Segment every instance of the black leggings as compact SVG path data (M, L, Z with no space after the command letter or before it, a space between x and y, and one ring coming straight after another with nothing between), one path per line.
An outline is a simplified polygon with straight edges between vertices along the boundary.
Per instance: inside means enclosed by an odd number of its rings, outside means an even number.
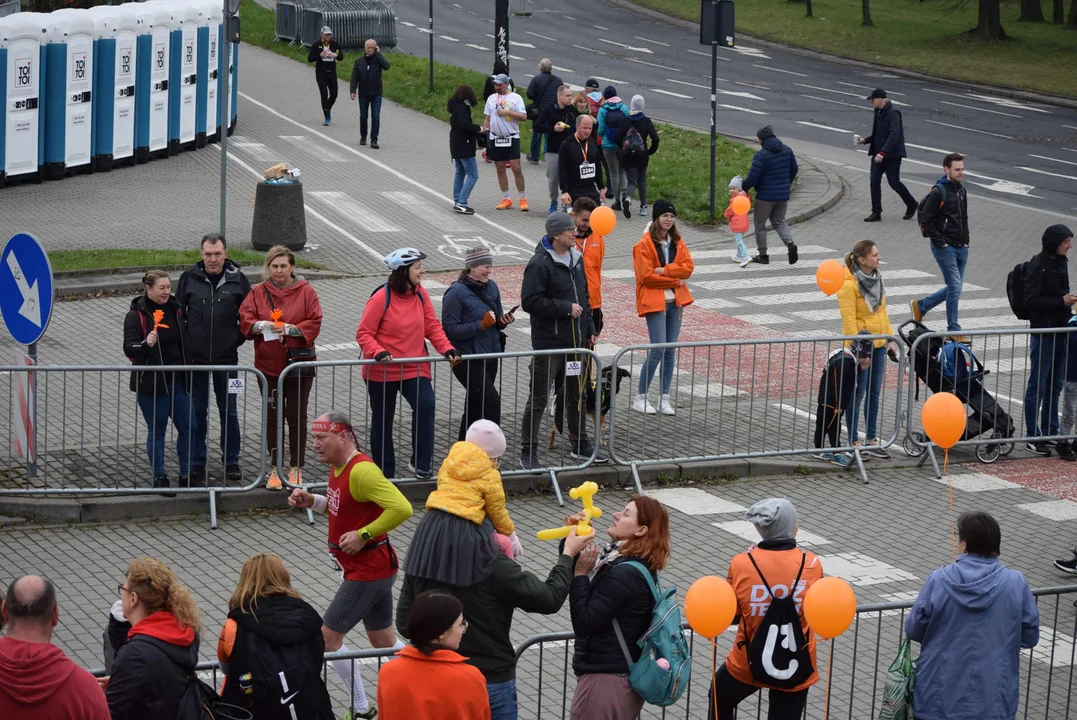
M316 75L317 82L319 89L323 114L327 118L330 116L332 108L336 101L338 94L338 77L334 74L317 72Z
M486 419L500 426L501 400L494 381L498 370L498 360L494 359L465 361L453 368L453 373L466 391L465 410L461 418L459 430L459 440L464 441L468 427L477 420Z
M708 718L715 719L714 698L716 693L718 704L717 720L733 720L736 716L736 705L757 692L762 688L743 683L731 676L724 665L716 673L713 689L708 695ZM767 720L798 720L802 717L806 703L808 692L808 688L795 692L772 689L769 690L769 706Z

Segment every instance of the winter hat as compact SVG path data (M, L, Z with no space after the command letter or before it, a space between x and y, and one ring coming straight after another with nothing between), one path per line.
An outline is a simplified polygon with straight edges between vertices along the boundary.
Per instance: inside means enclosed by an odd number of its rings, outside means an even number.
M618 95L616 88L612 85L608 85L602 92L603 97L608 100Z
M474 422L467 430L465 440L478 446L492 459L500 458L506 451L506 439L500 427L491 421L485 419L481 419Z
M767 125L757 131L757 137L760 142L764 141L769 138L775 137L775 133L770 125Z
M1060 245L1067 239L1073 237L1073 233L1067 226L1060 224L1056 224L1047 228L1044 232L1042 238L1043 249L1054 253Z
M782 498L771 498L756 503L746 511L746 519L751 522L764 540L794 538L798 526L796 510L789 500Z
M738 191L742 190L742 178L739 176L734 176L729 182L728 187L732 187L737 189Z
M473 247L469 248L465 256L464 269L470 269L482 265L493 265L493 258L491 250L483 245Z
M630 114L636 114L644 112L645 102L643 96L637 94L632 97L630 103Z
M661 199L653 203L652 210L652 220L657 221L664 213L672 213L676 216L676 211L674 206L670 201Z
M598 90L600 86L598 80L594 78L588 78L585 83L585 89L590 90Z
M547 237L552 240L553 237L564 232L575 228L575 222L567 213L555 212L548 215L545 221L545 229Z

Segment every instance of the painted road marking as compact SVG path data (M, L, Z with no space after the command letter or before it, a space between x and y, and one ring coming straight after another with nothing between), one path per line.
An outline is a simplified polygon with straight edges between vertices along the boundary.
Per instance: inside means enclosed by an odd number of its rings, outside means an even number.
M560 42L553 38L543 35L529 31L525 31L525 33L548 41L555 42Z
M1056 667L1070 667L1074 656L1074 637L1041 625L1039 642L1032 650L1032 659Z
M727 279L692 282L692 287L718 291L744 289L749 289L757 287L778 287L792 285L813 285L817 282L814 274L804 274L789 276L775 276L758 273L758 277L731 280ZM913 279L935 277L932 273L919 270L907 269L890 271L885 274L886 279Z
M659 64L649 62L641 60L634 58L625 58L626 60L640 64L655 67L672 71L677 72L682 72L681 70L676 68Z
M972 109L983 112L1011 117L1019 119L1023 119L1022 116L990 109L947 101L940 101L940 103L952 106L960 107L968 109Z
M452 42L458 42L460 41L456 38L451 37L446 35L439 35L438 37L445 40Z
M705 309L714 310L720 310L741 307L738 303L718 298L696 298L694 304Z
M657 88L651 88L651 91L662 94L683 99L693 99L692 96L682 94L669 91L662 90Z
M696 252L692 254L693 259L714 259L718 258L725 259L729 258L731 254L732 248L725 250L712 250ZM811 244L809 245L798 246L798 251L801 256L809 254L828 254L836 252L836 250L818 245ZM746 269L750 269L756 266L749 265ZM770 269L765 272L772 272L776 269ZM961 305L964 306L964 300ZM781 270L780 266L777 270Z
M531 49L535 49L535 46L532 44L523 42L515 41L510 41L510 46L517 46ZM496 37L492 34L486 34L487 37L493 39ZM558 68L560 69L569 72L569 71L563 68Z
M855 586L868 586L886 583L917 580L917 576L866 555L855 552L847 552L829 556L819 556L825 575L841 577Z
M257 160L263 161L280 159L280 153L261 143L250 140L245 137L234 135L228 142L229 146L250 154Z
M1005 98L966 92L965 95L973 99L991 103L1000 106L1014 109L1025 110L1029 110L1046 114L1053 114L1052 112L1044 108L1034 106L1030 104L1021 102L1011 98Z
M971 493L1008 489L1022 489L1021 485L984 473L951 474L949 483L955 489ZM939 479L932 477L931 479L942 485L948 485L946 478Z
M717 107L725 108L731 110L746 112L751 114L762 115L767 115L767 113L765 112L743 107L734 105L721 103L717 103Z
M802 83L795 83L797 86L809 89L845 95L863 99L863 97L860 93L856 93L828 88L810 85ZM891 102L896 105L906 105L892 99ZM856 107L868 107L870 110L870 105L868 106L859 105Z
M872 110L870 106L857 105L848 102L804 94L800 94L800 96L805 98L851 107L863 110L863 109Z
M1072 180L1077 180L1077 176L1073 176L1047 171L1040 170L1024 166L1016 166L1020 169L1033 173Z
M310 153L314 155L320 160L327 162L335 163L346 162L347 160L344 156L339 153L326 148L309 137L304 135L298 136L280 136L280 139L291 143L297 146L302 150Z
M1055 500L1051 501L1016 505L1017 507L1044 518L1055 521L1068 521L1077 519L1077 503L1069 500Z
M598 38L598 41L623 48L631 51L640 52L647 54L654 54L649 48L643 47L636 47L602 38Z
M461 215L444 213L444 208L436 205L429 199L420 197L414 193L406 191L381 192L384 197L400 206L405 211L446 231L453 231L466 230L473 227Z
M1029 154L1029 158L1030 157L1056 162L1077 166L1077 162L1065 160L1044 156L1033 154Z
M793 322L793 320L774 314L761 313L753 315L738 315L734 316L735 319L752 324L763 325L779 324Z
M711 53L699 51L688 49L687 52L703 56L709 58L711 57ZM717 59L721 61L730 61L730 59L728 58L723 57L722 58L720 54Z
M335 191L317 191L306 193L311 197L320 202L337 213L356 223L368 232L376 233L399 232L400 228L371 209L353 198L345 192Z
M802 77L809 77L807 74L791 71L758 64L753 64L754 67L761 69Z
M698 488L668 488L651 491L648 495L665 505L687 515L698 515L740 513L747 510L745 506L729 501Z
M591 76L597 80L607 82L611 84L616 85L627 84L627 81L620 80L607 78L599 76Z
M759 533L753 524L745 519L720 523L711 523L712 526L731 534L742 538L753 544L761 540ZM801 527L797 533L796 540L798 545L818 546L831 544L831 541L821 536L808 531ZM825 570L829 575L829 567Z
M795 303L805 303L827 301L827 297L821 297L819 291L817 290L812 292L771 294L771 295L746 296L737 299L761 305ZM887 297L926 295L938 290L938 285L912 285L906 286L886 287ZM983 291L988 289L981 286L977 286L966 283L963 287L963 292Z
M941 122L928 119L921 119L925 122L942 126L949 128L967 131L982 134L1008 139L1014 139L1014 137L1007 135L958 126L957 126L952 123Z
M863 86L846 82L838 81L837 84L849 87L858 88L871 91L875 88L867 86ZM889 95L901 96L905 96L905 94L888 90L887 93ZM866 100L866 96L861 96L865 97Z
M635 39L643 40L644 42L648 42L654 44L660 45L666 47L670 47L670 45L666 43L638 36L634 36Z
M945 150L928 146L924 146L911 143L906 143L907 146L927 151L939 153L944 155L949 154L953 151Z
M847 134L851 134L851 131L822 124L806 121L797 121L797 123L806 126Z

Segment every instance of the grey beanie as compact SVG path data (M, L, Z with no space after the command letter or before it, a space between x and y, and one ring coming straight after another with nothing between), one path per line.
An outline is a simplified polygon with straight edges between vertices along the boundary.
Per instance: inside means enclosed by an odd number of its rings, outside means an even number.
M789 500L782 498L770 498L756 503L746 511L746 517L756 528L762 538L766 540L793 538L798 527L797 514L795 508Z
M632 97L630 103L630 114L636 114L644 112L645 102L643 96L637 94Z
M757 137L760 142L775 136L774 132L771 125L767 125L757 130Z
M742 190L742 178L739 176L734 176L730 181L728 187L734 187L739 190Z
M553 237L566 231L575 229L575 222L567 213L561 212L553 212L548 215L545 221L545 229L547 237L552 241Z

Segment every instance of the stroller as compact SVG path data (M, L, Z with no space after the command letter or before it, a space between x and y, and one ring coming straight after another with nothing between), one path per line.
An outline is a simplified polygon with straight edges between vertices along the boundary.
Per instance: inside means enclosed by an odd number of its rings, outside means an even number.
M960 440L968 440L976 438L998 440L1012 438L1016 432L1013 421L984 386L984 378L989 372L966 345L939 337L920 342L914 355L911 351L915 340L931 330L915 320L910 320L898 327L898 333L909 349L908 362L917 379L916 396L918 400L920 383L925 384L933 393L951 392L970 410L965 431ZM1001 455L1009 455L1014 449L1014 442L1002 442L976 446L976 455L983 463L992 463ZM909 430L903 442L903 448L908 455L915 457L923 453L924 447L916 443L928 441L923 433ZM911 427L906 417L906 428Z

